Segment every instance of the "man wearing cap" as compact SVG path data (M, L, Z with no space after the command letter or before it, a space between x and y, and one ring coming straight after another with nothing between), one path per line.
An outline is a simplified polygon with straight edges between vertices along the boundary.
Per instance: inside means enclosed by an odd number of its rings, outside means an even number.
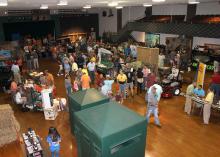
M150 90L150 91L147 98L147 104L148 102L147 108L147 112L146 119L148 123L149 121L149 119L152 113L154 114L155 122L155 123L158 127L162 127L161 126L158 116L158 98L156 90L157 90L156 87L153 86Z

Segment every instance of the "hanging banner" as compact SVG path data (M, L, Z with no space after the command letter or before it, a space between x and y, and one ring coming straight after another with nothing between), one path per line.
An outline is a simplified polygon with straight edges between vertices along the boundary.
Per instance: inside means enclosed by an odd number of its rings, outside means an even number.
M202 63L199 63L197 74L197 86L200 85L202 85L203 86L205 74L206 68L206 64Z

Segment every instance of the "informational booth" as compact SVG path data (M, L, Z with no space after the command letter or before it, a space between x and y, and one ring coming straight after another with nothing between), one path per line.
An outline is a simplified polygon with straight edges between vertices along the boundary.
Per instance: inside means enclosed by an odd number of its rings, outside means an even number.
M74 120L73 116L75 112L83 110L87 108L88 108L103 104L107 102L109 102L109 98L105 96L100 92L95 89L91 88L91 89L79 91L69 95L69 113L71 125L71 130L73 134L74 126Z
M78 157L145 157L146 133L147 124L145 118L132 111L125 107L113 101L108 103L83 110L75 113L74 117L75 119L75 134L77 143Z

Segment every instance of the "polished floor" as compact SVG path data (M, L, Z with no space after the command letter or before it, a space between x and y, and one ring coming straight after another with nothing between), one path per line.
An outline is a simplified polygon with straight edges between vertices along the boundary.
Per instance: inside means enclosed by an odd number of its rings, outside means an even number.
M148 126L146 142L147 141L145 157L219 157L220 151L220 112L213 112L209 125L202 125L202 117L197 114L189 116L183 112L184 102L184 97L178 96L180 97L174 97L170 99L162 99L160 102L160 119L162 124L162 128L157 128L153 123L153 116ZM45 157L49 157L50 153L48 150L48 145L45 140L50 126L55 126L61 134L62 139L61 146L60 157L77 157L77 151L75 139L70 132L70 125L68 112L60 112L55 121L48 121L44 120L44 115L40 112L21 112L17 106L12 105L16 117L20 124L21 128L20 133L25 132L28 128L32 127L41 138L44 151ZM24 157L25 154L22 142L15 142L0 148L0 157ZM144 116L146 111L146 106L144 100L144 94L140 95L135 95L134 98L128 98L124 103L125 106ZM55 74L59 66L54 62L49 60L43 60L41 63L41 69L47 69L55 75ZM61 97L65 97L64 81L63 77L55 77L57 90L57 95ZM10 97L5 94L0 94L0 104L10 103Z

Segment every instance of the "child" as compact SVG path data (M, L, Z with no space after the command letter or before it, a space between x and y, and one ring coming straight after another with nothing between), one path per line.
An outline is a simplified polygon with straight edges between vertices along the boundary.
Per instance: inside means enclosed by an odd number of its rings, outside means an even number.
M58 70L57 76L63 75L63 66L61 62L59 61L58 60L59 68L59 72Z
M105 80L103 76L103 74L97 74L96 81L97 87L100 91L101 89L101 88L104 84L104 80Z
M75 92L79 90L78 80L76 78L73 83L73 91L75 91Z
M123 103L123 96L121 92L120 91L119 89L117 93L115 96L115 101L121 104Z
M60 147L61 137L56 128L52 127L49 128L49 132L47 138L48 139L46 139L49 145L52 157L56 156L57 157L59 156Z

